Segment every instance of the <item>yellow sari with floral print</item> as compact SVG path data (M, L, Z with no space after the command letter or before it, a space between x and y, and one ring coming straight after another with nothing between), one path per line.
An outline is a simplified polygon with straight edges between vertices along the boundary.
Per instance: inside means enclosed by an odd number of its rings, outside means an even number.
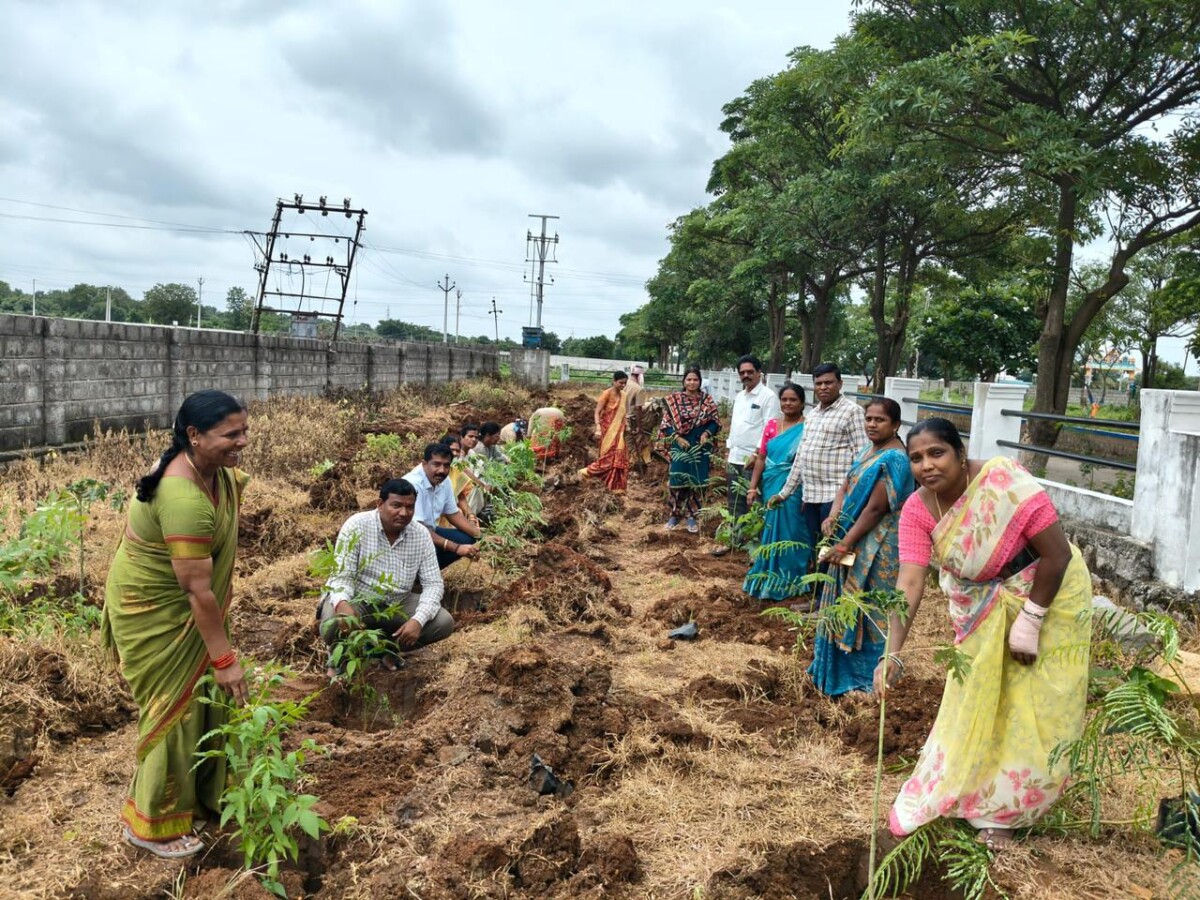
M1022 467L1004 457L989 461L932 533L933 561L940 569L940 585L947 596L958 649L970 658L970 669L961 682L949 675L938 715L911 777L904 783L889 816L889 829L899 837L938 817L965 818L976 828L1012 828L1029 826L1048 810L1064 789L1068 773L1065 759L1051 767L1049 757L1057 745L1079 737L1084 719L1089 659L1090 623L1082 613L1091 607L1091 578L1077 548L1073 546L1070 563L1040 631L1038 660L1028 667L1013 660L1008 649L1008 631L1028 596L1039 561L1007 577L982 578L982 573L996 570L997 550L1019 545L1011 529L1019 528L1024 508L1044 490Z

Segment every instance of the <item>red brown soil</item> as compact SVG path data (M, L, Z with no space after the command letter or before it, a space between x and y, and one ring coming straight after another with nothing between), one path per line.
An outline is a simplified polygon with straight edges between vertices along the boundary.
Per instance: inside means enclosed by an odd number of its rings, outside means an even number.
M830 898L834 900L858 900L862 892L858 875L858 863L864 851L863 842L845 839L824 847L795 843L768 848L765 861L752 869L730 868L715 873L708 886L708 896L716 900L791 900L795 898Z
M754 867L733 867L715 873L709 883L707 896L715 900L791 900L795 898L826 898L830 900L858 900L866 889L868 880L869 848L864 840L842 840L823 847L798 843L768 847L762 864ZM929 861L918 879L899 896L916 900L962 900L963 894L946 884L944 868ZM999 895L989 887L983 895L983 900L999 900Z
M314 509L332 512L352 512L358 509L357 491L351 476L352 463L347 459L337 460L334 466L315 479L309 486L309 505Z
M630 607L614 593L611 580L606 573L587 557L560 543L543 544L533 559L527 573L512 584L490 608L494 611L521 604L531 604L543 610L554 624L567 625L582 621L592 621L599 618L628 617L631 613Z
M364 709L363 698L340 685L323 690L286 741L290 750L309 737L328 749L304 762L322 815L331 823L354 816L364 832L305 844L301 862L284 875L291 896L417 896L425 898L626 898L699 894L714 898L859 897L864 843L856 839L766 846L762 863L727 864L704 883L683 886L655 866L663 850L607 816L604 802L641 775L644 763L676 767L692 753L725 754L694 711L737 726L781 757L806 736L832 734L873 762L877 707L804 698L790 682L794 636L783 621L761 616L763 605L739 591L749 562L744 553L712 558L705 538L663 531L662 464L634 477L624 498L592 480L577 483L573 472L595 452L590 430L594 396L580 394L552 400L566 411L573 429L562 458L546 472L544 538L519 578L501 590L474 585L458 598L468 608L483 602L488 611L455 613L462 632L521 605L540 608L549 622L531 637L506 632L490 647L481 633L416 651L399 673L368 669L363 682L387 699L386 709ZM304 673L289 679L284 695L295 699L322 689L323 647L300 599L312 585L291 574L270 593L238 607L233 626L242 652L290 662ZM356 447L339 447L334 468L309 482L309 506L330 513L324 534L294 535L284 509L251 509L243 521L241 568L304 551L332 535L374 473L351 465ZM100 710L70 686L61 656L32 653L26 671L68 711L52 733L50 753L67 753L73 736L128 724L135 711L127 700ZM936 681L909 677L889 693L886 749L889 765L915 759L935 716L942 689ZM161 896L172 888L153 868L135 893L110 891L111 874L145 862L119 844L96 855L97 865L66 896ZM743 667L709 665L701 645L664 657L644 642L692 619L700 625L700 640L750 644ZM505 421L526 410L457 406L431 414L364 427L435 439L446 425L468 419ZM240 858L225 841L187 866L186 898L218 896L238 870ZM575 789L569 796L539 796L529 785L534 753ZM646 665L659 666L671 687L646 696L631 694L622 667ZM632 595L647 569L685 579L664 598ZM950 898L935 869L908 893L908 897ZM14 777L45 778L28 740ZM264 897L256 880L248 879L231 896ZM639 606L633 622L627 598ZM735 661L739 651L721 647Z
M944 683L933 679L906 678L900 680L887 694L884 740L884 759L895 764L904 759L914 763L932 728L941 700ZM842 730L843 740L870 760L876 760L878 745L878 720L874 705L868 708L869 714L854 718Z
M12 680L13 686L25 686L39 694L46 707L36 716L18 699L0 699L0 792L11 795L22 782L33 775L43 758L37 751L39 733L57 742L68 742L83 736L99 734L126 724L136 717L136 709L127 693L115 697L91 695L88 684L72 679L67 659L59 652L34 645L28 650L16 649L17 658L12 661L14 670L22 673Z
M778 648L791 648L795 638L782 619L763 615L766 604L741 592L739 580L736 585L711 587L701 593L675 593L655 603L646 614L647 618L661 622L672 629L689 621L695 621L700 629L699 638L762 644ZM673 565L691 565L695 557L678 553L668 558L664 571L675 575Z

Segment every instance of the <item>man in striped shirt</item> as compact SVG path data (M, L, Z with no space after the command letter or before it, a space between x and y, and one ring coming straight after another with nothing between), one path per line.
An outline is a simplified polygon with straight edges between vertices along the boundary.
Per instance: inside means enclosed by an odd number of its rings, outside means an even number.
M410 650L447 638L456 627L452 615L441 606L443 582L430 530L418 525L412 526L417 500L417 488L403 479L391 479L381 487L378 508L353 515L341 526L336 545L336 566L325 587L318 610L321 635L332 648L358 623L365 628L381 631L402 650ZM411 590L419 576L422 589L420 595ZM395 658L384 658L385 666L396 668Z
M819 404L807 412L803 434L791 471L779 498L785 501L803 482L803 498L802 511L809 534L816 540L820 538L823 522L829 516L833 502L857 455L869 442L865 428L865 413L860 405L842 394L843 381L838 367L830 362L813 367L814 392Z

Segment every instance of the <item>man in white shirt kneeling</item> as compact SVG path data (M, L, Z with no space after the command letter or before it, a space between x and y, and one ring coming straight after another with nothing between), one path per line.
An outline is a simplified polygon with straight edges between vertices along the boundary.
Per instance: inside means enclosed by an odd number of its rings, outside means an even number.
M455 623L450 613L441 606L443 582L430 530L419 525L412 527L417 499L417 489L405 479L391 479L382 485L377 509L354 514L341 526L336 545L336 569L326 583L318 612L321 636L333 648L355 626L381 631L402 650L412 650L444 639L454 632ZM396 659L386 656L383 661L388 668L396 668ZM411 591L419 575L421 594Z

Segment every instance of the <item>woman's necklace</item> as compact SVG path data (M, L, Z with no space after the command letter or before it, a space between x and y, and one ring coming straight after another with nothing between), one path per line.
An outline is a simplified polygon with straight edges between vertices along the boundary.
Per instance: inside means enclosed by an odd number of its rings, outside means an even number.
M933 492L935 502L938 512L938 521L940 522L944 515L937 492ZM967 474L967 479L969 483L969 473L964 464L964 470ZM965 492L966 485L962 491ZM950 507L953 508L953 502ZM962 492L958 495L961 497Z
M215 508L217 504L214 490L209 485L207 481L201 474L191 458L190 454L185 452L184 455L187 462L190 467L195 474L202 488ZM213 484L215 488L215 476L214 476Z

